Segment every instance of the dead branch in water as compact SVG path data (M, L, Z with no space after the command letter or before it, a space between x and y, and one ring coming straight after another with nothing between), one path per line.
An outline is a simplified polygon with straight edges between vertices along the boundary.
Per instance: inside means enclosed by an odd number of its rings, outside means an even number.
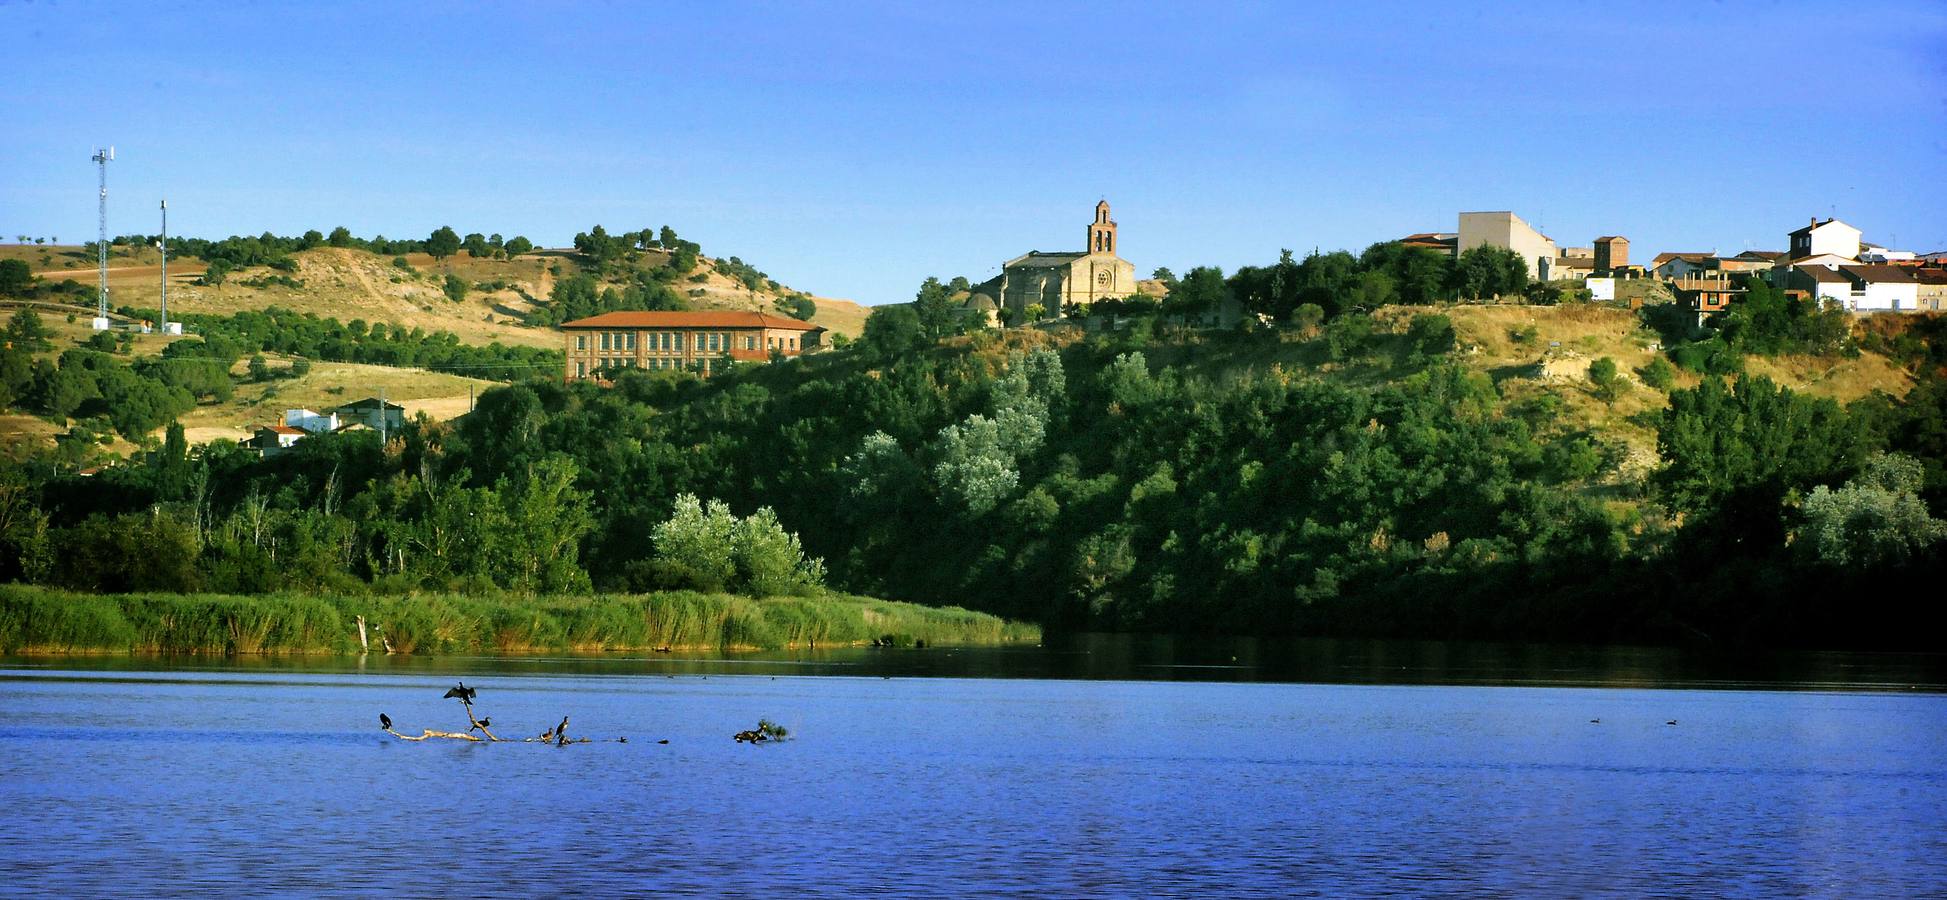
M595 742L588 737L570 738L566 733L569 718L564 716L559 725L536 737L513 740L500 738L490 730L491 718L475 718L472 701L477 694L477 688L468 688L461 681L458 686L447 691L443 698L459 699L469 723L469 729L464 733L425 729L417 737L396 731L389 716L381 712L379 717L382 730L401 740L418 742L434 738L493 743L508 742L554 744L558 747L573 743L582 744ZM627 743L626 736L613 739L616 743Z

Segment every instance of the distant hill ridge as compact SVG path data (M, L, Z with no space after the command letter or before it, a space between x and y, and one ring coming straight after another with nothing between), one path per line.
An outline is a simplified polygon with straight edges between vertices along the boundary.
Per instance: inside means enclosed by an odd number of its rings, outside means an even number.
M837 333L857 336L868 310L853 301L810 295L785 286L735 257L719 259L697 253L693 246L612 249L620 238L608 237L610 250L589 253L589 235L580 236L585 250L536 248L510 254L510 242L479 246L480 256L464 248L474 234L436 258L422 241L369 240L336 247L315 231L297 239L267 235L214 242L198 239L171 239L168 303L172 313L223 315L275 305L337 319L395 323L454 332L465 343L557 347L561 338L547 323L559 282L583 276L593 280L597 298L611 289L621 298L632 287L659 280L688 308L743 310L788 314L790 298L806 297L815 310L810 320ZM109 287L111 308L155 309L161 298L159 255L145 236L131 235L111 242ZM92 245L0 245L0 259L25 259L36 276L51 281L71 279L85 286L88 305L94 298L95 256ZM688 262L687 270L673 273L671 263ZM457 280L459 288L449 293L448 275Z

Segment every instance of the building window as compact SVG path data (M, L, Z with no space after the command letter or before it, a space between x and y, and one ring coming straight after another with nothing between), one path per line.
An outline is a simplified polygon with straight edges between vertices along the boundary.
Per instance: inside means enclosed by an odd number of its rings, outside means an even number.
M605 350L610 349L610 335L606 332L600 333L600 349Z
M627 336L627 349L632 350L636 350L636 333L630 332Z
M582 362L576 362L576 378L585 378L587 374L586 363Z
M577 334L575 346L577 350L587 350L587 338L585 334Z

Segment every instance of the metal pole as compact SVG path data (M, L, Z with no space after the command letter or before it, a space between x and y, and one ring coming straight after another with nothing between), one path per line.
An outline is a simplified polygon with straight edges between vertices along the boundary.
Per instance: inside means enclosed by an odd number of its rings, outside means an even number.
M106 225L106 199L108 194L106 186L106 163L113 159L113 148L97 149L93 159L98 165L98 324L105 324L108 314L108 241Z
M167 251L166 247L167 231L167 211L166 200L162 200L161 205L161 235L157 245L161 255L161 268L160 287L161 291L160 314L160 324L162 333L167 335L169 322L167 312Z

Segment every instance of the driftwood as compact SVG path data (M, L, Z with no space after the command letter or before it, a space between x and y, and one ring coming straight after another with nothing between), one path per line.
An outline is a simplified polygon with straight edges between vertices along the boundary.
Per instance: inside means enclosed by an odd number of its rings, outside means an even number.
M469 722L469 729L463 733L426 728L417 737L396 731L389 716L382 713L380 719L382 730L401 740L417 742L435 738L490 743L508 742L553 744L558 747L574 744L594 743L589 737L570 738L566 733L569 717L564 716L560 724L536 737L517 739L502 739L490 730L491 718L476 718L472 703L477 688L466 688L462 682L460 686L447 692L446 697L459 699ZM628 743L626 736L613 739L616 743Z

